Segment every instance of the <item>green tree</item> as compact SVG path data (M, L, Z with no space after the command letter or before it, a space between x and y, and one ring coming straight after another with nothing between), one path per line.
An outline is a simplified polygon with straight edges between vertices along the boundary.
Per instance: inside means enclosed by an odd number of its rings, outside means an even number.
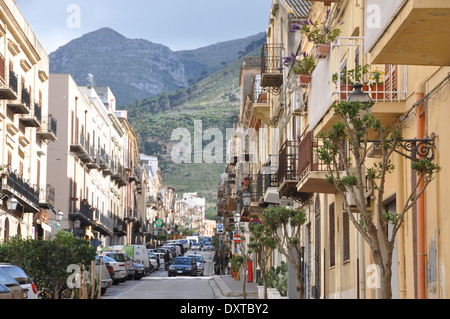
M334 111L340 120L333 125L330 131L319 136L323 141L323 145L318 151L318 158L328 166L327 180L336 187L343 200L344 208L353 224L372 250L374 262L377 266L380 277L380 295L382 299L390 299L392 295L391 283L392 269L392 257L396 235L403 222L405 214L416 202L433 179L433 175L441 169L426 159L414 161L412 167L418 174L416 184L412 185L411 192L401 211L395 214L389 214L384 211L383 200L387 176L395 170L391 157L402 141L401 126L393 126L389 131L384 128L379 119L373 116L370 111L371 103L351 102L343 101L334 105ZM373 163L372 167L365 167L369 165L366 161L370 144L368 137L369 133L377 135L379 139L377 144L381 154L380 160ZM373 194L376 195L377 202L373 211L367 204L367 197ZM353 198L355 208L351 208L348 198ZM346 152L346 142L350 151ZM392 230L388 232L388 227Z
M259 224L252 227L253 236L254 240L249 243L249 247L257 253L257 259L259 263L263 280L264 286L264 298L267 299L268 275L270 264L270 257L271 259L273 249L276 249L275 239L271 236L271 232L269 228L264 224Z
M289 263L296 270L296 289L299 300L303 298L302 270L301 265L301 246L300 235L301 227L306 221L306 215L304 210L294 209L281 206L277 206L263 211L263 222L268 229L280 253L284 255Z
M52 291L55 299L59 299L59 293L65 285L70 274L66 271L69 265L89 265L91 260L95 258L96 252L96 248L91 246L88 240L77 238L67 231L59 231L53 240L39 240L28 238L23 239L17 236L12 238L6 243L0 245L0 260L19 266L32 278L40 290L45 289Z

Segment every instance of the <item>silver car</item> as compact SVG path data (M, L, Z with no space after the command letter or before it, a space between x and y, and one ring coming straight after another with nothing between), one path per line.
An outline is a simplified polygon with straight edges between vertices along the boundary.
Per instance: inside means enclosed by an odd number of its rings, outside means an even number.
M30 299L38 299L38 292L37 288L35 284L29 277L20 267L7 263L0 263L0 268L4 270L20 284L22 288L25 293L25 298Z

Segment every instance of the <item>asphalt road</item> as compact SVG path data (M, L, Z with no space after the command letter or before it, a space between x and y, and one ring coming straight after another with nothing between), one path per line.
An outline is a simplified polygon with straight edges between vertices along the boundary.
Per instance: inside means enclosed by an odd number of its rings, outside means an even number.
M212 277L213 273L213 265L212 260L213 252L209 252L197 251L196 253L204 256L206 262L204 275L195 277L180 276L176 277L168 277L167 273L164 269L164 264L161 265L160 269L145 277L138 281L132 280L109 287L101 299L214 299L223 298ZM187 253L193 253L191 250Z

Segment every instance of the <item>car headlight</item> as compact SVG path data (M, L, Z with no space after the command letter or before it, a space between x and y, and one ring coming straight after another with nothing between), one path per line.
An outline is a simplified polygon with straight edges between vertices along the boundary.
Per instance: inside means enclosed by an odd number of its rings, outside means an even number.
M175 268L171 266L169 266L169 270L175 270Z
M189 271L193 269L191 267L187 267L187 268L185 269Z

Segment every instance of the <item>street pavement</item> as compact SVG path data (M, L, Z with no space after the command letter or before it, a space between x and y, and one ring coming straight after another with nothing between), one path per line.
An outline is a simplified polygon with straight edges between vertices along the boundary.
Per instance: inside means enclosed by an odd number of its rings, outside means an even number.
M230 275L223 275L219 276L215 275L213 279L217 285L221 293L225 297L230 297L243 298L243 281L237 281ZM246 282L245 285L246 299L258 299L258 295L257 286L255 282Z

